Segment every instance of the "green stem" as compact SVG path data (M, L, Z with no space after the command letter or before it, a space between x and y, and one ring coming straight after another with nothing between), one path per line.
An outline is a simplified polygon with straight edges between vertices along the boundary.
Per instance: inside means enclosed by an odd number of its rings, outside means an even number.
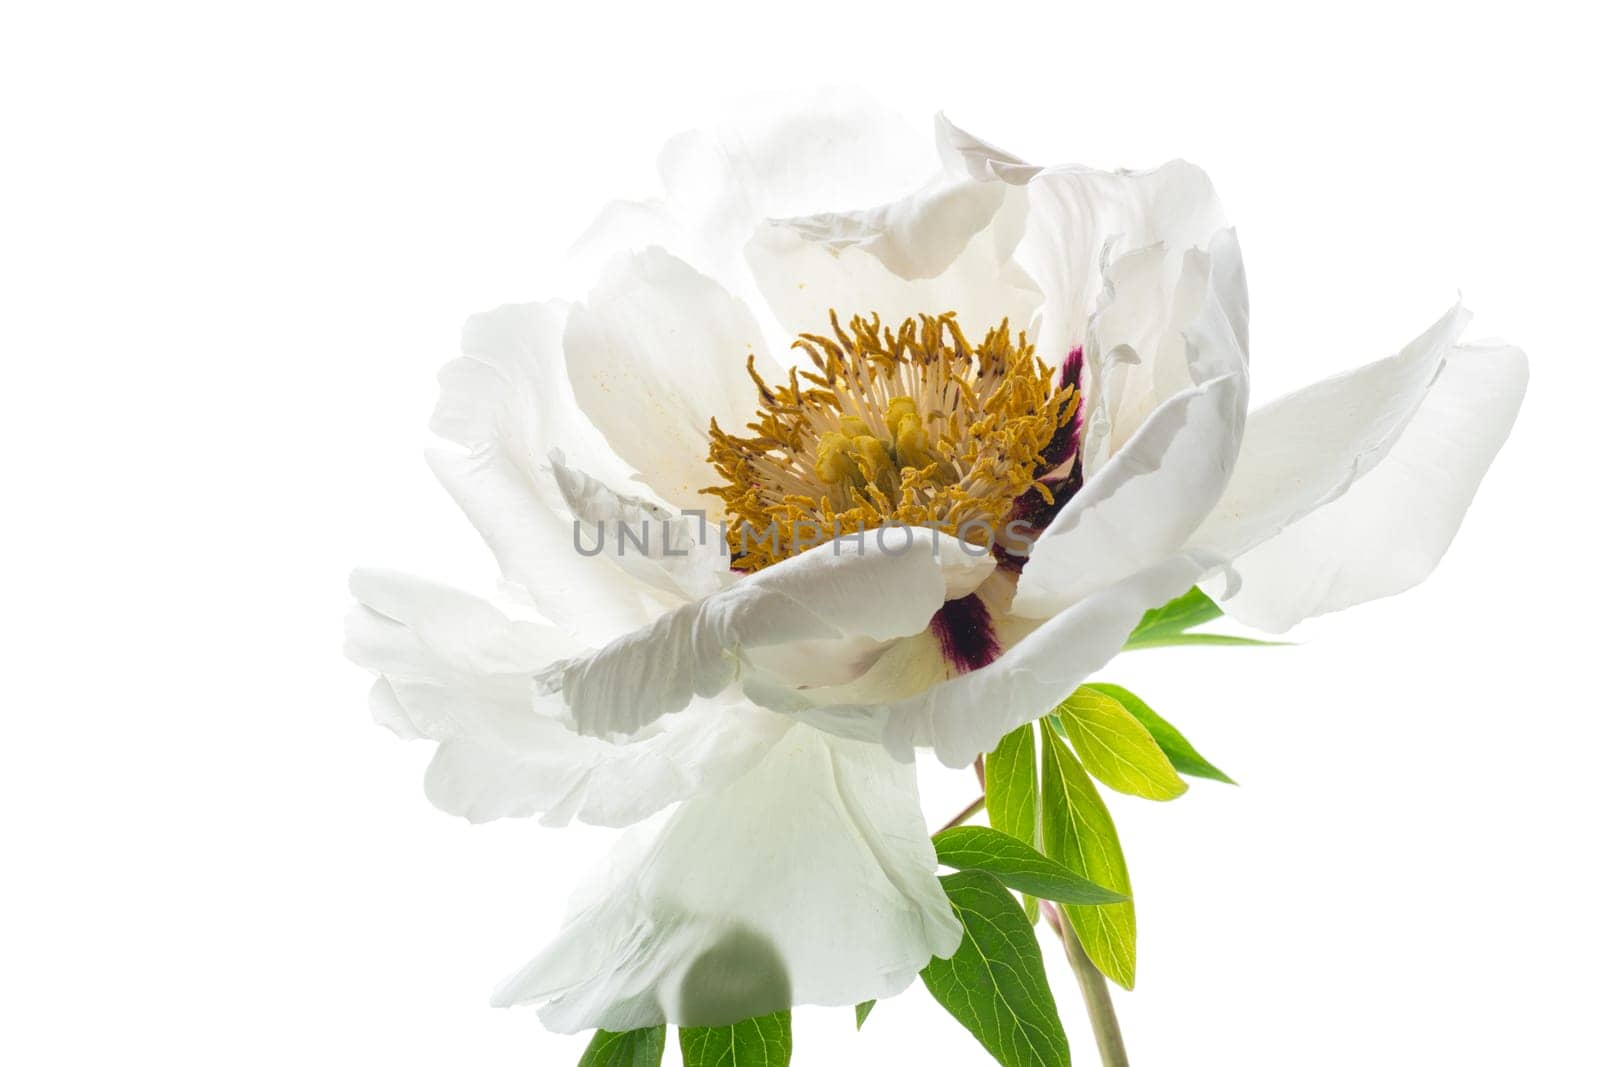
M947 830L965 823L985 807L986 802L984 797L980 796L944 825L941 830Z
M941 830L949 829L964 824L986 806L986 795L978 797L942 827ZM983 756L979 755L973 765L978 781L980 789L986 789L986 782L984 760Z
M1129 1067L1128 1057L1105 978L1087 955L1080 941L1063 914L1052 904L1043 903L1047 920L1061 939L1087 1008L1103 1067Z

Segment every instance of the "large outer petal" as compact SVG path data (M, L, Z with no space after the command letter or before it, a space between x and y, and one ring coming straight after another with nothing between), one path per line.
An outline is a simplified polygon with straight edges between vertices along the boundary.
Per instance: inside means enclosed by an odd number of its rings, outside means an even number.
M914 768L891 759L879 746L845 740L797 726L751 772L722 792L690 801L674 812L658 831L635 830L575 895L564 928L554 943L495 993L495 1004L546 1002L540 1018L559 1033L598 1027L622 1030L659 1024L720 1025L800 1004L842 1006L898 994L935 955L949 956L962 934L935 876L936 861L919 807Z
M1221 501L1196 534L1192 542L1228 559L1240 554L1321 505L1335 499L1382 460L1421 405L1440 368L1470 316L1463 308L1455 307L1398 354L1324 380L1273 401L1249 416L1236 471Z
M726 784L758 760L787 729L789 720L743 703L700 701L656 730L617 743L579 736L536 702L533 674L553 658L573 652L569 638L546 626L512 621L487 602L423 580L387 572L357 571L350 583L360 602L347 622L347 655L379 676L371 694L375 718L403 737L433 739L440 744L424 781L428 797L440 809L475 821L542 814L546 823L559 824L574 818L597 825L629 825L670 804Z
M546 458L554 448L563 448L570 463L604 483L626 484L631 473L576 407L561 348L568 308L558 303L507 305L471 318L462 331L462 356L440 371L440 397L431 423L435 432L467 450L436 449L427 453L430 466L489 544L506 578L527 595L543 616L591 643L607 640L654 617L664 609L656 593L605 558L583 559L574 549L570 514Z
M1397 356L1316 385L1278 401L1251 419L1234 485L1194 541L1198 550L1239 554L1228 573L1206 583L1227 613L1263 631L1282 632L1305 618L1397 593L1417 584L1433 570L1453 538L1485 472L1509 433L1527 386L1527 362L1520 350L1502 345L1460 346L1452 344L1466 317L1457 310Z
M860 547L846 541L821 545L743 579L727 589L676 610L590 654L558 664L542 677L546 688L560 692L579 731L598 736L632 732L687 705L695 697L720 693L736 676L740 656L748 651L811 642L840 642L842 648L854 648L859 638L883 642L921 632L945 600L969 594L994 568L988 554L976 558L954 547L946 537L936 553L934 532L917 529L879 539L869 536Z
M765 375L775 374L760 328L744 304L712 280L658 248L617 260L585 302L572 311L565 337L566 366L577 404L617 452L661 498L681 509L698 509L720 515L719 500L700 492L716 477L709 463L709 426L713 418L729 429L741 428L754 411L757 389L746 371L748 359Z

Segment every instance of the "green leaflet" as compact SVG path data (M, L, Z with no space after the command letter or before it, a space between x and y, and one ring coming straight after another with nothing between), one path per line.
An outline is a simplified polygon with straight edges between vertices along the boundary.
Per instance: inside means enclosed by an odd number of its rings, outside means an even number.
M855 1008L856 1022L857 1031L859 1031L874 1007L876 1002L875 1000L869 1000L857 1004Z
M1126 895L1093 883L1013 837L988 827L960 826L941 831L932 838L940 863L961 870L982 870L992 875L1008 888L1040 898L1065 903L1096 905L1120 902L1127 899Z
M666 1026L657 1026L622 1032L597 1031L579 1062L578 1067L660 1067L665 1050Z
M1005 735L995 750L987 756L984 763L986 804L990 825L995 829L1030 845L1037 842L1037 768L1034 725L1029 723Z
M1197 634L1185 632L1222 616L1222 610L1197 586L1186 593L1162 606L1146 612L1127 639L1123 649L1129 650L1188 645L1247 646L1271 646L1285 643L1219 634Z
M1117 791L1155 800L1170 800L1182 794L1188 788L1151 734L1118 699L1094 688L1085 686L1079 688L1055 709L1053 717L1070 740L1084 767L1098 779Z
M1038 847L1038 814L1037 761L1034 724L1029 723L1007 734L985 760L985 796L990 826L1034 847ZM1030 895L1023 898L1024 910L1032 924L1038 921L1038 902Z
M1129 638L1130 643L1144 636L1172 633L1179 633L1221 617L1222 611L1209 596L1197 587L1192 587L1189 591L1160 607L1147 611L1136 626Z
M1045 854L1088 880L1129 896L1132 891L1122 850L1110 814L1081 765L1054 730L1041 730L1043 740L1042 781L1042 838ZM1129 990L1134 985L1136 924L1133 901L1101 906L1066 905L1063 909L1089 957L1104 974Z
M963 940L950 960L933 959L922 973L923 981L936 1000L976 1037L1003 1067L1070 1067L1068 1045L1044 971L1042 953L1031 926L1014 897L994 876L982 871L965 871L940 877L964 933Z
M1116 700L1145 727L1178 772L1193 777L1207 778L1230 784L1236 784L1229 776L1205 759L1181 733L1146 704L1141 698L1122 687L1108 683L1086 683L1085 688L1093 689Z
M791 1014L785 1010L722 1027L685 1027L679 1029L679 1039L684 1067L788 1067L792 1053Z
M1271 641L1232 635L1207 633L1174 633L1169 635L1151 637L1138 640L1130 639L1124 646L1125 651L1165 647L1190 646L1239 646L1278 647L1292 644L1291 642Z

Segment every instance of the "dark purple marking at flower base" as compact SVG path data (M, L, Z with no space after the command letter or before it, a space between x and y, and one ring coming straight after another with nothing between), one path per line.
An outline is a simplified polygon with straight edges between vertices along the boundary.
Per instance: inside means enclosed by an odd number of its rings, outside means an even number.
M1072 418L1057 431L1045 448L1040 466L1048 473L1039 478L1050 490L1050 500L1036 488L1031 488L1014 501L1008 520L1025 525L1034 536L1043 531L1082 486L1082 468L1078 455L1084 416L1081 394L1079 405ZM1076 345L1062 363L1057 384L1061 390L1070 385L1081 390L1083 363L1083 348ZM994 554L998 564L1010 572L1020 572L1026 564L1026 556L1012 550L1019 546L1002 542L995 545ZM1060 474L1060 468L1070 462L1070 468Z
M1042 451L1043 458L1040 467L1048 473L1061 465L1077 453L1084 415L1081 393L1081 381L1083 366L1083 348L1079 346L1073 348L1063 363L1058 377L1057 388L1063 390L1070 386L1080 391L1078 407L1071 419L1059 428Z
M1083 347L1080 345L1072 347L1063 363L1059 373L1057 384L1057 389L1063 389L1069 384L1081 388L1081 376L1083 364Z
M945 660L960 672L965 673L993 662L1001 651L987 607L976 593L960 599L946 602L933 617L930 628L939 642Z

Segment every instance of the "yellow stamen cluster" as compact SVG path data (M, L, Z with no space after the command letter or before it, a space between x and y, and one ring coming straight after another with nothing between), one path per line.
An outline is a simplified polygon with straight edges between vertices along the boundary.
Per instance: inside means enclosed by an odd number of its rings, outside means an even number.
M801 527L798 535L811 543L838 534L874 529L890 523L931 527L975 541L1000 538L1015 498L1034 487L1050 500L1050 490L1036 478L1048 444L1075 414L1080 399L1073 384L1058 389L1051 368L1036 358L1024 332L1013 339L1007 321L989 330L981 344L970 346L952 313L907 319L896 330L856 315L846 330L832 314L833 337L804 333L793 346L806 354L813 369L791 368L786 384L770 385L748 364L761 403L749 437L734 436L712 423L710 461L726 483L703 491L722 498L729 514L727 537L736 570L755 571L798 552L797 524L815 524L821 537Z

